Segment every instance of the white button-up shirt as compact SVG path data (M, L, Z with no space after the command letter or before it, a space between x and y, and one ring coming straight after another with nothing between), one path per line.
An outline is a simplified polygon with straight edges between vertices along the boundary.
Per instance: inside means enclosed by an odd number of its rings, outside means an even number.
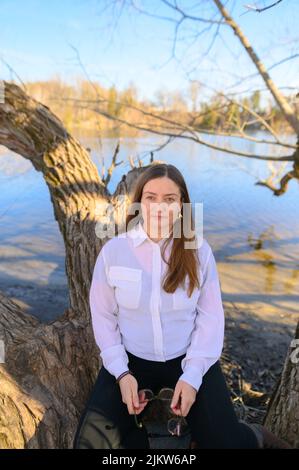
M162 258L161 249L164 238L156 243L149 238L140 221L135 227L108 240L102 248L95 262L89 297L93 331L104 367L116 378L129 368L127 351L141 358L156 361L166 361L187 353L181 362L183 374L178 378L190 384L198 391L204 374L221 357L224 337L224 313L221 295L221 288L214 256L211 248L206 239L202 237L202 243L197 247L200 263L199 272L200 288L195 288L190 298L187 293L188 281L185 289L178 287L174 293L167 293L162 288L162 278L168 266ZM166 260L169 258L173 238L165 253Z

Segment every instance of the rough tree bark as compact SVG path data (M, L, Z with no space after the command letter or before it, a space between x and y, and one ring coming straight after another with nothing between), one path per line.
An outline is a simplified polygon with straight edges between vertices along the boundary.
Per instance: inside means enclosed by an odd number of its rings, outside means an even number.
M278 436L285 439L296 448L299 448L299 354L298 350L299 346L299 322L296 329L295 337L294 346L291 342L281 375L277 383L276 388L272 395L263 424Z
M0 143L31 161L35 169L41 172L49 189L55 216L65 243L65 265L69 291L69 307L60 318L49 324L43 324L23 311L14 303L4 296L0 296L0 338L5 342L5 363L0 365L0 448L71 448L79 415L82 410L101 363L91 328L88 296L93 268L97 254L106 240L101 240L96 236L95 225L105 214L105 208L110 202L114 203L117 195L130 193L137 175L143 168L134 168L122 179L113 195L109 194L87 152L66 130L58 118L46 107L28 96L15 84L5 83L5 101L0 106Z

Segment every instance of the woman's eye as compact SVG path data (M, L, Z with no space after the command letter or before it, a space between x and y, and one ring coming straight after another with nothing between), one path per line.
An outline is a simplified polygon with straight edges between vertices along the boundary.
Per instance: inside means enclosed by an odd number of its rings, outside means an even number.
M166 201L171 203L175 201L175 199L170 197L165 199L167 200ZM146 198L147 200L151 200L155 198L152 196L147 196Z

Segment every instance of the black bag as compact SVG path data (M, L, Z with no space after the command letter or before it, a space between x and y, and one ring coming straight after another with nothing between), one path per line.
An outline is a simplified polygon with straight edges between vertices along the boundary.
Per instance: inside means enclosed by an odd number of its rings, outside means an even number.
M73 447L75 449L121 449L125 448L120 445L120 435L117 427L102 414L95 409L89 407L87 411L82 415L74 438Z

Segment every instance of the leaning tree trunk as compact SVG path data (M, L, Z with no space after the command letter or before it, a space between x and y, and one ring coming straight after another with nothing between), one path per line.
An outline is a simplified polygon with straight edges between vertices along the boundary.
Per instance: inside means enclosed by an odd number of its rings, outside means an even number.
M285 439L296 448L299 448L299 323L298 321L295 337L290 346L287 355L283 369L275 390L271 398L264 421L264 425L280 437Z
M65 265L69 291L69 307L60 318L48 324L41 323L3 295L0 295L0 338L5 342L5 363L0 365L0 448L71 448L79 414L83 408L101 363L91 327L88 297L94 263L97 255L105 241L98 238L95 231L96 222L104 216L108 204L115 201L115 196L132 191L134 178L143 168L133 168L119 184L114 194L110 195L87 151L66 131L58 118L46 107L28 96L15 84L5 83L5 101L0 106L0 144L30 160L37 171L41 171L49 189L55 216L65 243Z

